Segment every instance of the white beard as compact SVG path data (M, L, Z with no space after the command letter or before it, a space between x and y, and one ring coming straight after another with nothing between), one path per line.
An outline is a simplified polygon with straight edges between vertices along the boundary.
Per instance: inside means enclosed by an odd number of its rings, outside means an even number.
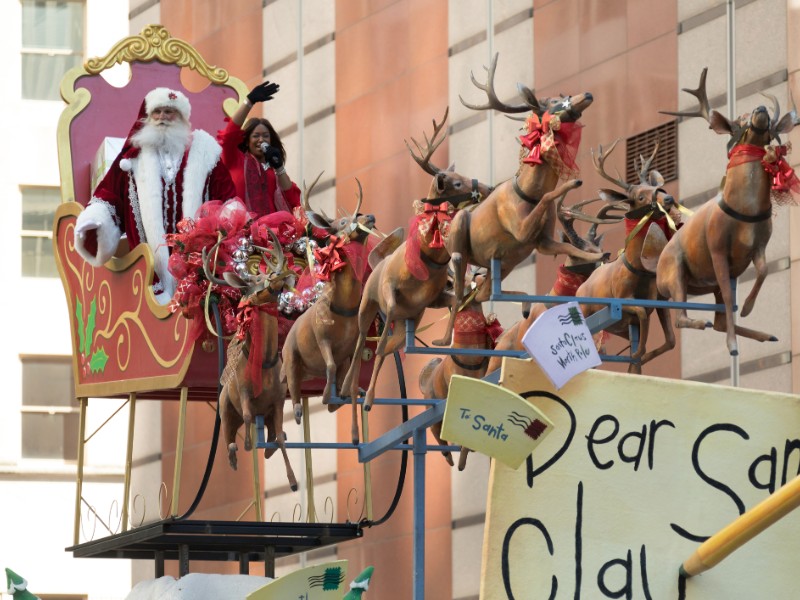
M131 141L134 146L140 148L151 148L171 156L182 156L189 143L191 135L191 128L186 121L179 119L169 122L163 121L157 124L148 118L142 128L132 136Z

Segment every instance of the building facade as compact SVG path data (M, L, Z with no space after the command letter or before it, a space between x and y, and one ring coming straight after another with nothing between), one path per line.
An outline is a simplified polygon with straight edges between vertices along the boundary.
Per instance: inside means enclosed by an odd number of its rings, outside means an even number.
M658 111L690 110L694 99L678 90L696 86L702 68L708 66L708 95L713 108L726 112L728 7L734 7L736 115L765 102L759 92L775 94L785 111L797 75L798 4L793 0L603 0L436 0L378 0L367 2L312 0L129 0L126 32L96 31L86 19L86 54L103 55L115 40L155 22L194 45L207 62L224 68L251 87L268 78L282 85L278 96L260 107L282 135L288 154L287 171L300 186L324 171L311 202L331 214L339 207L353 209L357 176L364 188L364 210L375 214L381 231L408 224L412 200L426 196L430 178L411 160L403 140L421 139L449 106L448 138L435 156L440 167L454 162L457 171L493 185L510 178L517 169L519 123L493 112L468 110L458 98L481 104L486 96L470 82L470 72L481 82L494 53L500 53L494 85L500 100L514 102L518 80L535 90L538 98L591 91L595 100L581 119L585 126L578 160L584 185L574 200L591 198L608 185L592 168L592 151L622 139L608 164L631 180L633 158L649 152L656 137L662 140L657 164L667 180L666 189L691 209L715 195L726 165L725 138L709 131L701 119L671 117ZM722 333L678 331L678 347L645 367L644 374L729 385L734 368L743 387L789 392L800 389L794 357L800 347L800 330L791 307L798 305L798 237L792 234L797 208L776 208L768 258L770 274L746 326L776 333L779 342L759 344L740 338L740 358L734 363L728 355ZM477 599L489 460L472 455L465 472L452 471L439 456L427 458L426 539L426 598ZM356 570L371 563L377 568L371 593L380 598L411 598L412 566L412 481L409 469L404 494L392 518L357 541L278 561L278 574L311 562L347 557ZM58 180L52 145L21 152L4 145L0 183L23 216L22 230L13 219L4 223L7 241L22 236L21 284L41 310L55 319L63 303L57 281L23 275L38 268L34 229L27 229L25 202L37 203ZM40 414L25 407L26 360L70 351L65 317L43 335L36 335L37 319L14 322L16 348L5 347L9 364L19 364L6 410L16 418L2 420L3 461L21 466L22 415ZM314 452L315 510L320 520L357 520L367 515L362 493L363 469L352 450ZM221 451L200 519L240 514L252 495L248 468L230 473ZM170 437L177 419L175 407L166 402L137 415L161 432L137 450L137 467L146 479L167 479ZM305 494L290 492L276 458L263 467L265 519L294 520L311 510ZM393 451L372 463L372 518L380 518L393 499L401 466L400 455ZM552 285L559 259L534 255L508 278L504 288L543 293ZM211 410L193 407L183 468L203 470L213 419ZM330 414L311 399L312 439L349 440L349 410ZM24 84L6 99L27 119L15 119L10 128L57 118L61 104L51 100L23 100ZM399 409L380 408L369 415L372 439L400 422ZM416 376L427 360L408 355L402 365L409 396L418 395ZM398 379L387 362L380 379L379 397L399 395ZM607 231L603 248L615 255L625 236L619 228ZM505 327L519 318L517 306L493 306ZM236 572L237 564L192 565L192 570ZM442 314L430 310L424 321L435 324L422 338L434 339ZM752 268L737 283L742 298L753 282ZM134 579L149 577L151 564L134 565ZM302 453L289 452L297 473L304 473ZM32 154L52 162L51 170L33 167ZM25 55L27 41L16 39L8 51ZM289 440L302 439L302 429L287 425ZM648 343L657 345L663 339L655 323ZM38 137L8 130L21 144ZM625 343L611 340L611 352L624 352ZM34 575L15 563L14 568L35 582ZM86 0L87 16L101 1ZM12 466L5 480L20 484ZM54 486L72 489L67 475Z

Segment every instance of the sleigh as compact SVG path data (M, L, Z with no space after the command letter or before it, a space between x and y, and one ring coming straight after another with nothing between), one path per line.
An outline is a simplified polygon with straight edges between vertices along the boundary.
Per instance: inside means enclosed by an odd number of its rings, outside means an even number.
M168 538L186 524L177 512L188 401L217 402L223 342L220 338L195 342L191 334L193 323L180 313L158 303L152 290L153 254L145 243L95 269L79 256L73 242L76 219L87 203L104 167L115 159L114 146L124 139L148 90L163 86L182 91L192 104L191 127L213 133L224 127L224 116L232 114L247 92L245 84L222 69L209 66L188 43L172 37L162 26L150 25L138 35L121 40L106 56L89 60L68 72L61 83L61 95L67 104L57 125L62 202L54 217L54 254L66 295L70 321L75 392L80 404L80 429L74 539L76 556L109 556L181 558L180 549ZM81 543L80 528L88 398L121 398L130 405L124 495L121 508L121 536L129 529L131 468L136 399L179 400L170 518L155 524L144 541L120 541L117 545L93 541ZM298 547L326 545L361 535L357 527L349 525L332 537L330 524L319 531L308 530L299 538L282 531L262 531L260 535L274 535L281 553L290 554ZM101 74L121 62L130 65L130 79L124 87L114 87ZM270 554L262 541L255 538L239 546L244 556L264 558ZM213 543L197 551L210 560L230 560L231 553ZM303 398L321 394L325 381L313 380L303 383ZM257 521L261 521L258 469L253 469ZM201 91L191 91L183 82L188 77L206 82ZM366 386L372 363L370 359L363 371ZM205 479L194 504L202 497Z

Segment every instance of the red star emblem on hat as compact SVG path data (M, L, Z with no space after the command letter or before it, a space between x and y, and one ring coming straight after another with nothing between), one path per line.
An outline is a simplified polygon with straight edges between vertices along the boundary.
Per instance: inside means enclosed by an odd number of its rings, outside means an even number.
M173 92L170 92L168 95L169 99L171 100L175 100L177 99L177 95Z

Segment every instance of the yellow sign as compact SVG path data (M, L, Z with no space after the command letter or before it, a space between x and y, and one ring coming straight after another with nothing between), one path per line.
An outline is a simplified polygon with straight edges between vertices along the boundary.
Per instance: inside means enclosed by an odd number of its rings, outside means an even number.
M593 370L579 374L557 392L534 361L505 359L501 377L503 387L525 396L554 423L554 429L521 468L513 471L497 461L492 462L483 553L481 599L612 598L717 600L721 598L797 598L797 557L800 552L800 513L793 513L752 539L712 569L686 580L678 570L703 542L797 475L800 468L800 396Z
M245 600L341 600L350 587L346 581L348 560L342 560L304 568L278 578L248 595Z
M444 439L497 459L515 470L552 429L552 421L523 397L506 389L484 381L453 374L450 382L441 435Z

